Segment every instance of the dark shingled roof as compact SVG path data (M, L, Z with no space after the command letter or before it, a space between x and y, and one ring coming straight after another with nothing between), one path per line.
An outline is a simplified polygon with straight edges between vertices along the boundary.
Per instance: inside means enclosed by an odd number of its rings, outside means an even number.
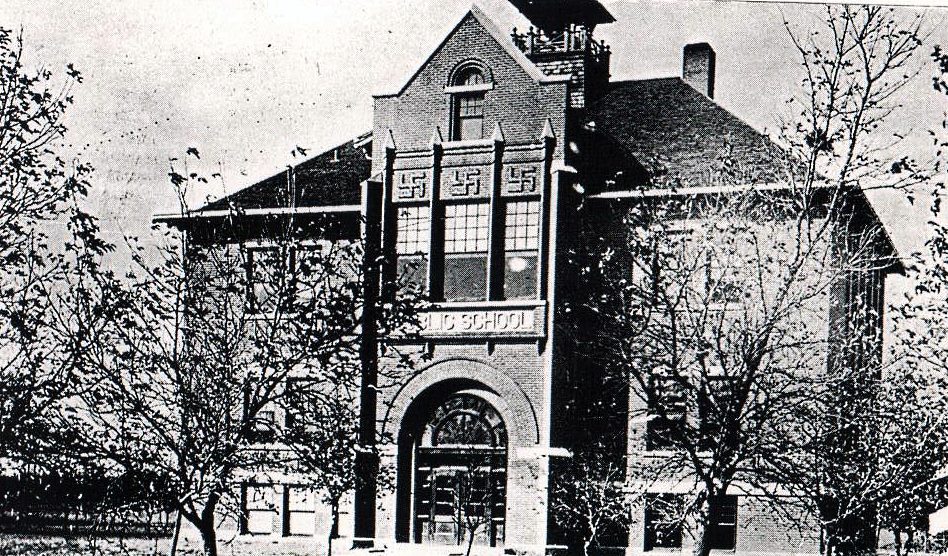
M292 205L287 171L283 171L243 189L206 205L199 211L227 210L232 208L251 209L264 209L296 207L314 207L348 205L358 205L361 201L361 183L370 177L371 165L371 134L366 134L307 160L294 167L295 181L295 193Z
M680 187L716 185L729 179L742 184L777 182L784 178L784 162L777 147L766 137L678 78L674 77L610 83L608 92L588 107L586 121L591 124L579 133L589 147L579 163L591 181L605 182L619 172L628 180L663 186L671 184ZM370 177L371 134L366 134L297 165L295 207L316 207L360 204L360 183ZM287 208L290 197L285 170L235 193L207 205L200 210Z
M720 183L724 174L744 183L773 183L784 175L780 150L766 137L680 79L675 77L610 83L608 92L589 107L587 117L601 142L617 145L647 172L652 183L674 183L680 186L702 186Z

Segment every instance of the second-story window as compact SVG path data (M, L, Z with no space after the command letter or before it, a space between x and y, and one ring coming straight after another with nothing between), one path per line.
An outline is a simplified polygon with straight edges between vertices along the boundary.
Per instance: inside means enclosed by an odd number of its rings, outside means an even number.
M452 140L469 140L484 139L484 102L485 94L483 90L475 90L455 93L453 100ZM485 81L483 73L477 68L471 67L459 73L455 79L453 85L461 87L469 87L474 88L479 85L483 85Z
M308 432L313 425L313 419L317 414L316 404L317 400L316 383L314 379L302 378L292 378L287 381L284 397L285 423L287 433L299 440Z
M485 202L450 204L445 206L445 226L444 297L446 301L466 301L486 299L487 283L487 267L489 236L489 204Z
M722 376L708 376L698 394L698 416L700 423L701 440L703 449L709 450L719 447L723 444L732 449L736 449L738 444L738 427L733 425L740 417L733 414L739 411L734 405L735 401L735 381L732 377Z
M686 424L687 418L687 388L673 378L661 376L655 376L651 382L651 390L648 394L649 417L646 440L648 450L665 450L674 448Z
M509 202L506 207L504 240L505 244L504 293L505 299L531 299L536 297L537 293L538 278L537 274L538 260L540 201L536 200Z
M396 249L398 281L403 288L411 288L418 292L424 292L427 273L427 258L429 250L430 236L430 209L427 205L399 206L397 216L397 226Z
M276 309L280 296L283 292L282 286L286 277L286 261L277 247L254 247L247 250L247 298L250 311L256 313L263 313L270 312Z
M334 280L343 281L347 279L346 269L343 265L335 266L327 262L332 249L328 242L307 244L299 244L294 246L289 250L287 267L292 281L288 284L287 301L293 301L296 307L312 312L314 304L319 304L326 295L326 287L331 284L335 286ZM325 271L331 266L335 272L331 276Z

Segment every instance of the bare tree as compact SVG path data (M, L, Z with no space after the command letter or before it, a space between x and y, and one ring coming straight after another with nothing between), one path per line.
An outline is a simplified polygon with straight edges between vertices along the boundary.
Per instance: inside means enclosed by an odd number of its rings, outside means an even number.
M332 412L325 404L347 387L358 354L362 294L361 243L353 241L330 241L313 244L310 240L326 230L315 223L305 226L290 218L263 230L254 244L228 234L235 231L224 222L217 229L224 239L201 239L199 228L186 228L188 234L166 229L157 250L129 240L133 265L124 275L91 265L72 291L83 303L70 304L66 320L84 380L74 417L86 426L85 442L88 456L106 459L131 472L167 478L175 509L202 534L205 554L217 554L217 527L221 515L232 509L238 471L265 472L289 463L291 450L279 444L280 414L299 391L291 386L307 380L320 385L307 391L306 402ZM380 326L410 327L412 318L407 301L384 306ZM188 183L202 178L184 167L179 171L173 164L170 175L183 201Z
M895 533L896 554L906 554L919 547L916 536L927 533L927 517L929 513L948 505L948 486L943 478L948 462L947 384L945 323L948 317L945 312L948 281L945 271L948 254L948 230L945 226L942 211L948 120L944 120L941 125L930 130L934 145L933 178L924 192L930 194L928 234L923 252L913 254L909 275L914 285L893 315L897 334L893 349L897 364L890 372L880 405L889 409L878 421L885 428L881 436L884 442L876 447L888 481L882 486L886 494L879 507L880 525ZM933 50L934 72L932 83L935 91L948 96L948 55L937 44Z
M614 208L607 221L586 230L585 244L598 246L588 259L577 253L577 266L594 286L578 310L603 333L584 338L585 357L609 376L629 383L630 418L644 418L648 448L660 451L667 477L693 486L682 516L696 524L694 555L705 556L719 544L711 524L716 502L737 491L752 493L804 530L815 519L823 526L825 552L858 550L861 542L875 539L853 538L854 529L874 528L875 503L865 504L864 477L880 478L877 462L857 450L877 438L858 426L877 411L876 397L881 369L881 279L897 262L862 190L870 188L910 189L928 176L897 149L897 140L878 133L898 108L898 94L915 71L922 22L878 7L828 6L819 33L797 33L788 25L801 58L804 78L800 95L789 103L795 116L784 126L780 148L773 147L771 182L764 184L731 153L721 153L714 179L716 192L694 193L676 183L674 176L643 185L640 196ZM656 186L670 192L662 197L650 193Z
M608 448L601 446L593 446L579 453L575 453L563 464L566 468L559 475L550 494L551 511L559 524L575 536L582 544L583 554L587 556L605 540L628 533L625 529L633 509L641 505L648 480L630 481L625 458L616 458Z
M72 262L59 240L67 223L80 234L88 230L90 219L76 207L89 187L90 167L70 160L62 141L66 130L64 116L72 102L72 89L83 77L69 64L61 77L44 68L33 70L27 67L23 35L0 27L0 457L32 458L47 453L57 431L50 427L47 418L72 382L70 365L63 348L48 326L50 308L47 290L62 282L65 270Z
M466 464L450 471L450 475L432 476L431 480L440 481L447 479L450 487L452 512L456 533L456 541L458 545L465 543L465 556L469 556L478 537L488 538L493 534L492 527L498 506L504 502L498 495L496 470L490 465L481 465L480 462L470 461Z
M309 380L295 381L287 397L288 423L281 436L284 443L290 448L293 467L309 478L308 485L314 488L329 507L332 521L327 535L327 554L332 555L333 540L339 537L339 521L341 504L344 497L353 492L359 478L356 473L355 454L358 448L359 392L360 365L353 354L339 354L339 360L323 372L325 379L318 381Z

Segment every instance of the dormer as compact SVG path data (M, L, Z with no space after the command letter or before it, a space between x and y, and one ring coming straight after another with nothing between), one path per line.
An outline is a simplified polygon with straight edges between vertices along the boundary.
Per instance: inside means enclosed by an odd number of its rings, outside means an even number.
M610 49L604 42L595 40L594 31L597 24L612 23L615 19L598 0L510 0L531 22L531 26L524 34L514 29L512 35L513 42L544 73L551 76L570 76L571 108L582 108L600 96L606 89L609 79Z

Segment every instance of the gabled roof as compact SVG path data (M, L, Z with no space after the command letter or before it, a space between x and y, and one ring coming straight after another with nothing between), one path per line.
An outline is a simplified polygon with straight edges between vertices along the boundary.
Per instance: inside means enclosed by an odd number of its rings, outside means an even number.
M588 108L587 124L601 140L616 144L648 172L650 182L661 184L672 182L681 187L706 185L722 172L723 167L744 182L769 183L780 181L785 174L778 148L765 136L677 77L611 83L608 92Z
M492 37L505 52L534 80L541 83L552 83L568 81L569 76L549 76L542 72L520 49L516 47L510 39L478 5L474 4L437 46L423 63L418 65L409 78L397 90L376 94L376 97L396 96L405 91L408 87L458 30L469 17L473 17Z
M244 210L303 208L359 205L361 201L361 182L369 178L371 167L371 134L367 133L305 161L289 170L294 175L293 184L290 183L288 171L282 171L232 194L210 203L199 209L197 213L238 209Z
M611 83L609 91L588 108L586 125L594 145L624 152L626 160L619 156L600 157L616 169L626 173L632 183L658 195L678 193L712 193L730 185L754 187L758 189L780 189L785 187L791 170L786 154L768 138L679 78L675 77ZM883 226L884 250L892 255L892 271L903 272L897 248ZM607 184L606 191L593 195L602 199L641 196L642 191L610 191ZM855 199L872 221L880 221L871 203L860 190Z

